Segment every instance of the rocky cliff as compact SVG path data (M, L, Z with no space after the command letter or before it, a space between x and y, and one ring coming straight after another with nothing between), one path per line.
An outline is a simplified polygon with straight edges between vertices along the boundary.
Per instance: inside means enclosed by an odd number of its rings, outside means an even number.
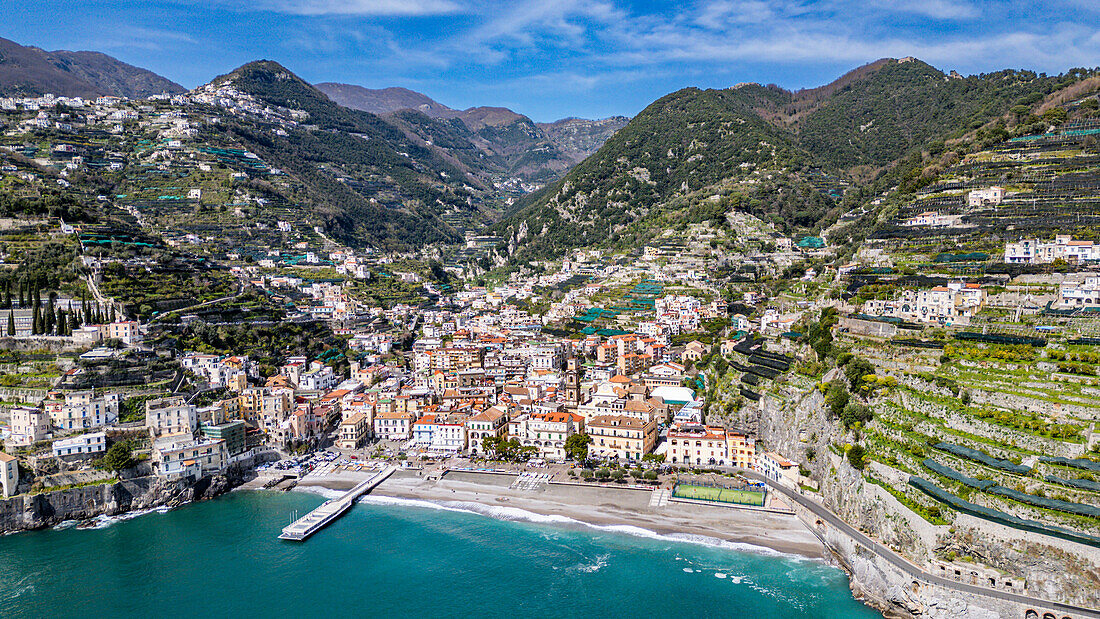
M164 506L175 507L192 501L216 497L225 493L243 481L237 474L202 477L198 481L184 480L170 482L151 476L122 480L115 483L81 487L29 495L21 495L0 501L0 534L49 527L66 520L81 520L103 515L115 515L135 510Z
M934 526L901 504L885 490L868 482L842 457L828 449L831 442L845 443L838 424L830 418L820 391L815 390L781 401L766 396L760 403L740 411L740 419L748 427L756 426L759 441L769 450L777 451L809 468L821 491L815 498L853 526L865 532L918 565L925 566L938 555L953 553L1011 576L1025 578L1030 596L1093 608L1100 607L1100 565L1095 552L1077 544L1021 531L959 514L950 526ZM892 616L960 617L980 618L1024 614L1011 603L959 592L955 589L914 583L907 575L849 539L841 531L820 531L850 573L853 592ZM909 475L875 461L869 464L873 476L895 487L904 487Z

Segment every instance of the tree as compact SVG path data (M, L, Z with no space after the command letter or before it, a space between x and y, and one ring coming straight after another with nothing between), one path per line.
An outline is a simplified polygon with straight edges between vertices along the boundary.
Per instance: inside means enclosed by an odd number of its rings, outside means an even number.
M9 310L8 320L7 327L7 336L16 336L16 330L14 318L14 314L13 310Z
M117 472L135 465L132 456L131 445L129 441L121 441L113 445L102 458L95 461L95 466L100 469Z
M595 473L590 469L586 468L581 470L580 477L586 481L592 479Z
M861 445L855 444L848 450L847 457L850 464L858 470L863 470L866 465L866 449Z
M611 473L610 469L606 467L602 467L595 472L596 478L603 480L609 479L611 477Z
M848 402L844 407L839 416L841 421L845 428L851 427L858 423L864 424L873 418L873 412L869 407L855 402Z
M850 398L847 388L841 381L831 381L828 385L826 392L826 401L834 418L840 417Z
M650 481L654 481L658 479L658 473L654 470L647 470L644 474L644 478Z
M864 381L864 377L875 374L875 368L868 360L861 357L854 357L845 365L844 374L848 381L852 391L857 391Z
M564 449L569 456L576 462L583 462L587 460L588 456L588 445L591 444L593 439L586 433L582 432L569 436L566 441Z

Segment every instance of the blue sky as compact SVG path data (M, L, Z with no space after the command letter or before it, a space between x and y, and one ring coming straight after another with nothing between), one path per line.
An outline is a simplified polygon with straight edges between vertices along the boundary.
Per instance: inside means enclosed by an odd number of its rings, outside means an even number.
M970 74L1013 67L1056 73L1074 66L1100 66L1100 3L1095 0L1003 1L955 0L832 0L820 2L781 0L699 0L674 3L558 0L205 0L6 0L0 36L47 49L99 50L193 88L248 61L264 58L278 61L310 82L339 81L371 87L402 86L422 92L453 108L501 104L543 122L569 116L633 115L660 96L686 86L722 88L746 81L774 83L791 89L825 84L848 70L881 57L916 56L944 70Z

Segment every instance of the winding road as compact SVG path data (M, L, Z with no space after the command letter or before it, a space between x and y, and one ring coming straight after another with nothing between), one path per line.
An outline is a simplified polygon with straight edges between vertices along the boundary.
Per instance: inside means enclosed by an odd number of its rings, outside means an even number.
M1054 602L949 580L926 572L882 544L874 540L845 522L830 510L795 491L758 473L739 469L738 472L746 477L763 481L771 488L808 510L816 516L844 533L914 579L925 583L962 591L967 593L999 599L1032 607L1039 611L1051 610L1074 617L1088 617L1100 619L1100 610L1084 608L1058 602Z

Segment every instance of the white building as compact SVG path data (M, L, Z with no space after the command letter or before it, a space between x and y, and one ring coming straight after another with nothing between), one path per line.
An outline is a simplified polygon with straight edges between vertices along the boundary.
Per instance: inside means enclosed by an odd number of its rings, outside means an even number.
M175 396L146 401L146 427L154 437L168 434L193 433L198 429L198 415L196 407L187 403L186 398L182 396Z
M92 390L74 392L67 394L64 401L54 400L45 402L45 408L54 426L59 429L66 430L77 430L94 428L116 423L118 419L120 396L116 394L106 394L97 398Z
M328 391L332 389L342 381L333 371L332 368L317 361L313 361L307 371L303 372L299 375L297 383L299 388L303 390Z
M90 455L106 452L106 436L105 432L95 432L55 441L52 446L54 457L64 457L78 455Z
M14 456L0 451L0 488L3 498L7 498L16 495L19 481L18 461Z
M757 456L756 460L757 470L768 478L785 484L792 487L796 486L798 479L799 469L797 464L773 452L766 452Z
M1100 261L1100 246L1092 241L1076 240L1070 235L1057 235L1053 241L1046 242L1036 239L1023 239L1015 243L1006 243L1004 257L1005 263L1048 264L1060 259L1070 263L1082 263Z
M1000 205L1004 196L1003 188L998 186L994 186L988 188L976 189L969 192L967 196L967 203L969 207L978 207L986 205Z
M961 215L946 215L932 211L926 211L912 217L902 223L903 226L910 227L921 227L940 228L957 226L961 220Z
M938 286L930 289L901 291L897 298L890 300L869 300L864 303L862 310L867 315L901 318L905 320L944 325L962 325L969 324L969 319L984 307L987 295L978 283L951 282L946 286Z
M1062 308L1069 308L1100 305L1100 276L1093 274L1089 274L1080 279L1064 281L1060 284L1058 306Z
M224 469L228 461L228 453L224 439L195 439L189 434L167 435L153 442L153 459L157 475L169 479L191 478L196 479L205 475L217 473Z

